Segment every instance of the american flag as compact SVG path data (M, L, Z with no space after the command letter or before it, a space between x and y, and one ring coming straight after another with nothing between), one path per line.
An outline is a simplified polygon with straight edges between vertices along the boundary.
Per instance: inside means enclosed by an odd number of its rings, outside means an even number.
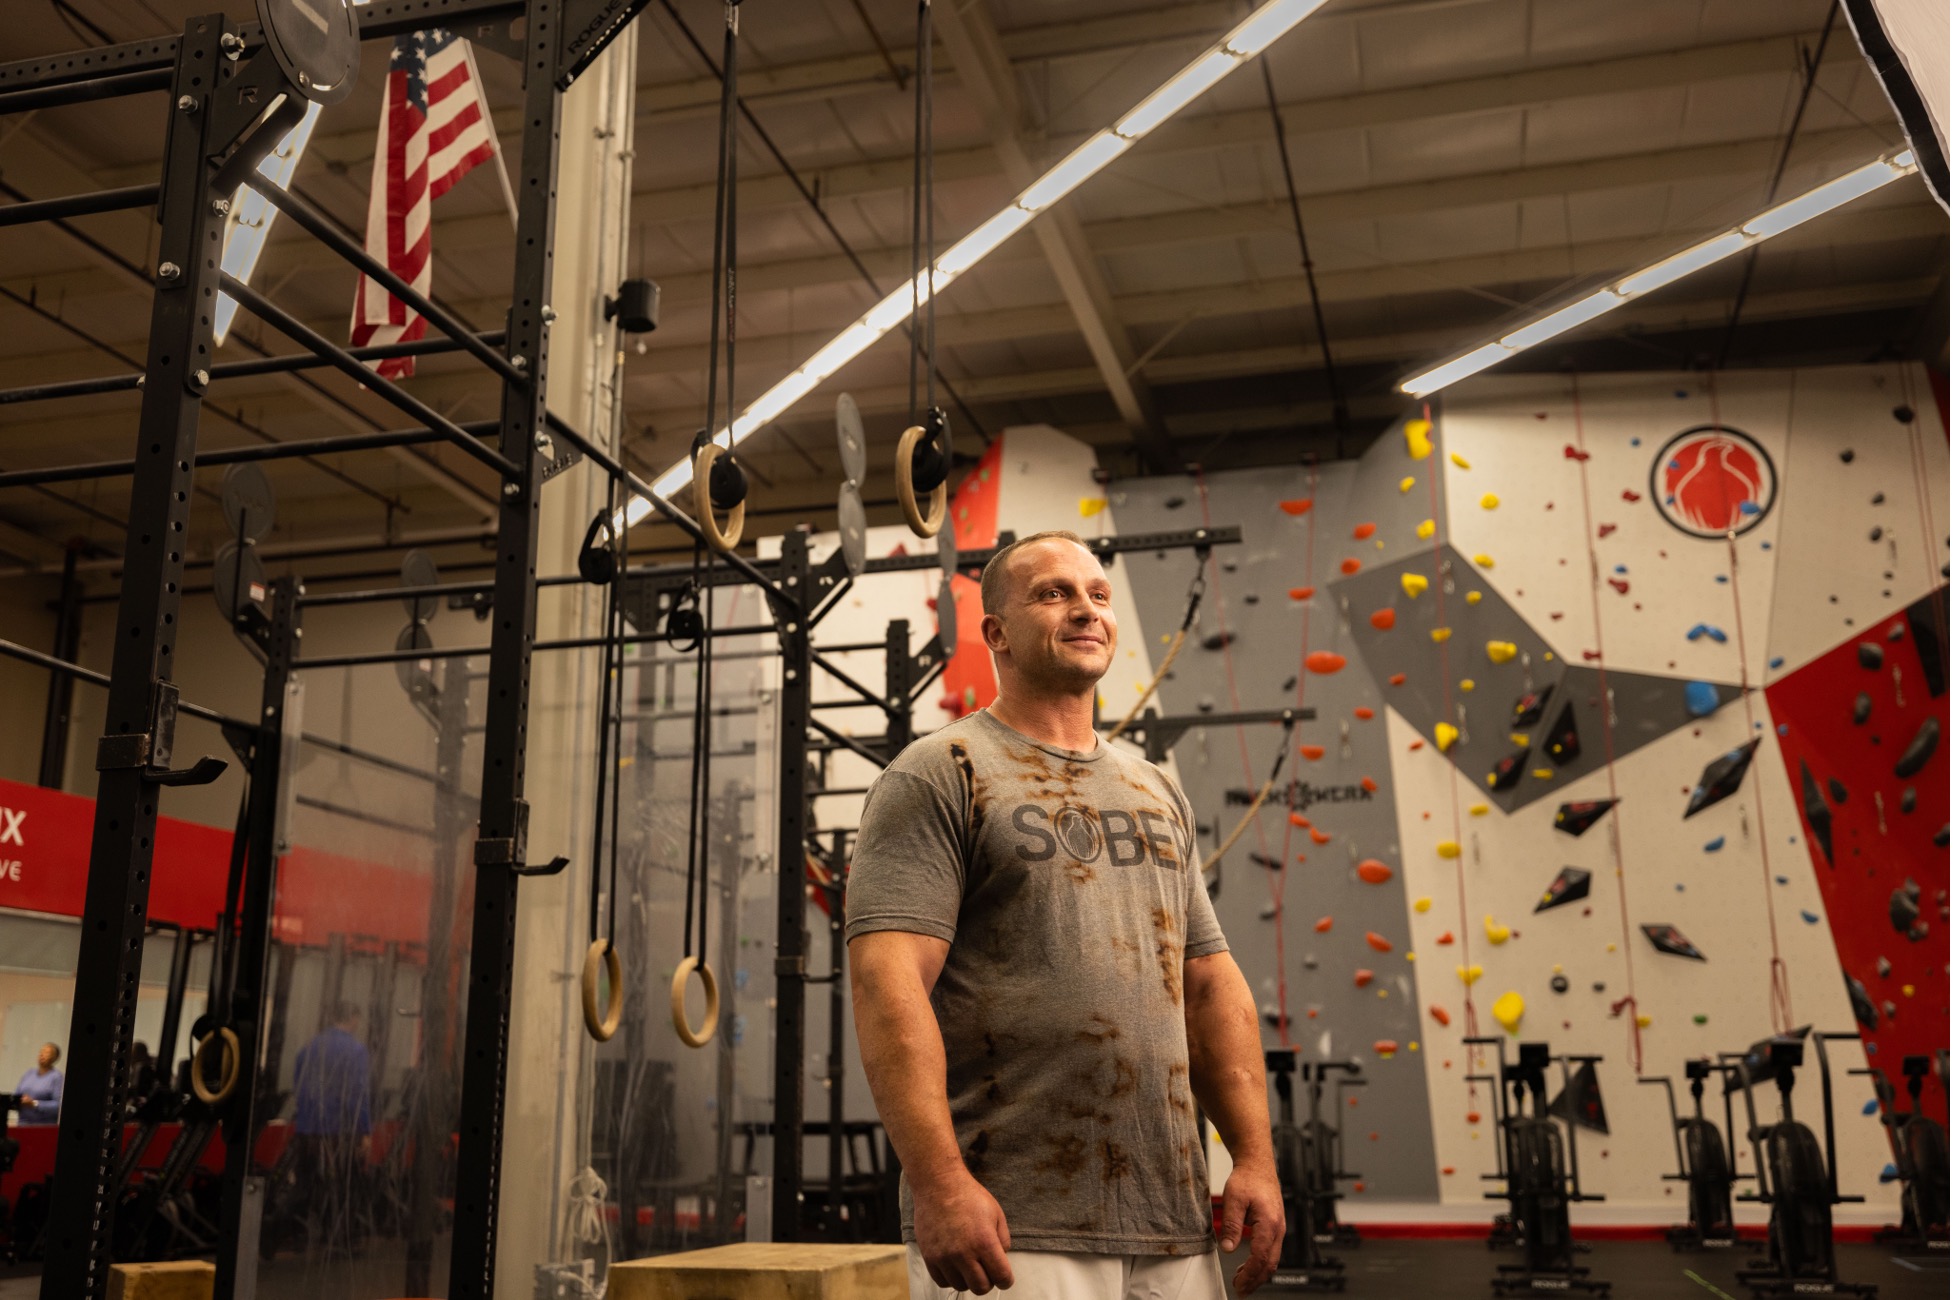
M495 156L495 142L467 43L446 30L432 29L397 38L390 60L375 155L365 245L369 254L426 296L431 284L430 204L477 165ZM365 275L359 279L350 336L354 347L419 340L425 335L426 321ZM414 374L413 357L383 359L375 368L383 377L400 378Z

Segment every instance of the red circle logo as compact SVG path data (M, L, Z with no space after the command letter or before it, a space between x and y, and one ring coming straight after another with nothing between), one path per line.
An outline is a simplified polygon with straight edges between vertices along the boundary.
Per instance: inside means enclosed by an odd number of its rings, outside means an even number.
M1650 479L1651 496L1656 508L1674 526L1694 537L1709 538L1746 533L1765 519L1776 498L1778 476L1764 448L1749 435L1728 427L1708 425L1688 429L1669 440L1654 459Z

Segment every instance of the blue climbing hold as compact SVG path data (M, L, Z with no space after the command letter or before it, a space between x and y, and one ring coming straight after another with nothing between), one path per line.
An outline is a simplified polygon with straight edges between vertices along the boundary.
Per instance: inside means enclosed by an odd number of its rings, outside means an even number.
M1728 575L1723 574L1715 575L1715 582L1722 584L1726 584L1729 580Z
M1755 516L1761 514L1761 507L1755 502L1748 500L1740 503L1738 507L1740 513L1745 516Z
M1760 549L1767 552L1773 548L1771 542L1763 540L1760 544Z
M1778 669L1782 667L1785 662L1784 656L1774 656L1769 661L1767 666L1771 669Z
M1625 574L1629 572L1625 565L1622 564L1614 566L1614 572L1621 574Z
M1776 883L1784 886L1789 883L1789 877L1785 875L1776 875L1774 878Z
M1642 445L1642 440L1638 437L1634 437L1630 439L1630 444L1635 447Z
M1680 462L1676 459L1668 460L1667 469L1677 471L1681 469Z
M1675 888L1676 892L1684 892L1685 886L1681 883L1676 883Z
M1861 1113L1866 1116L1874 1115L1878 1113L1879 1103L1873 1098L1866 1101L1862 1108Z
M1725 836L1720 836L1704 844L1704 851L1710 853L1719 851L1724 847L1725 841Z
M1818 923L1820 919L1818 915L1805 909L1800 912L1801 918L1808 924L1813 925Z
M1788 724L1778 724L1776 729L1778 735L1784 737L1788 735L1789 731Z
M1896 1181L1899 1175L1895 1163L1887 1163L1880 1174L1880 1182L1885 1184Z
M1710 682L1696 680L1685 683L1684 689L1685 707L1690 716L1697 718L1706 717L1717 709L1720 702L1717 688Z
M1723 630L1711 625L1705 625L1706 635L1719 644L1725 644L1728 639L1727 635Z
M1707 625L1701 623L1693 626L1686 635L1686 639L1690 642L1698 640L1707 635Z

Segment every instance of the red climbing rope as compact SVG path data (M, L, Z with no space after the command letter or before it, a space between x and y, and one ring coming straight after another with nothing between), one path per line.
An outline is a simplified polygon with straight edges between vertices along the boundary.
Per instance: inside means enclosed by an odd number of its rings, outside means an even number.
M1464 1026L1468 1037L1480 1036L1468 973L1472 966L1466 895L1465 857L1463 853L1457 774L1452 761L1443 756L1448 765L1447 783L1450 803L1452 834L1457 850L1455 861L1458 901L1459 941L1462 945L1460 970L1464 991ZM1448 628L1445 607L1445 568L1439 523L1431 531L1435 576L1433 584L1436 602L1436 629ZM1448 650L1449 637L1436 641L1440 660L1444 709L1449 725L1454 725L1458 717L1454 700L1454 686ZM1439 513L1439 489L1435 466L1440 446L1438 438L1427 455L1431 521L1437 520ZM1431 406L1424 402L1421 418L1432 426ZM1470 1096L1474 1097L1474 1086L1470 1084Z
M1771 943L1770 976L1770 1018L1777 1035L1788 1032L1794 1023L1785 961L1781 954L1765 819L1765 806L1761 792L1759 764L1749 763L1749 775L1756 817L1756 839L1759 844L1766 911ZM1749 678L1736 532L1730 525L1726 537L1730 569L1728 582L1732 592L1741 694L1749 739L1756 737L1757 727ZM1725 430L1719 415L1717 372L1708 372L1708 386L1712 423L1716 432Z
M1270 872L1274 910L1278 1028L1281 1047L1291 1048L1284 941L1284 883L1289 858L1291 829L1289 787L1285 802L1288 810L1277 871ZM1218 631L1223 637L1223 655L1232 712L1240 710L1227 618L1218 563L1214 550L1208 559L1212 569L1210 588L1217 607ZM1235 729L1247 790L1254 794L1259 784L1252 770L1243 727L1239 725ZM1211 525L1206 479L1200 465L1193 468L1203 526L1207 531ZM1262 855L1268 862L1271 858L1262 815L1253 819ZM1299 699L1303 698L1303 680L1299 684ZM1308 556L1312 544L1309 527Z
M1623 1008L1629 1022L1629 1041L1635 1073L1643 1073L1642 1036L1635 987L1629 914L1620 830L1619 797L1615 769L1615 709L1606 667L1600 586L1602 579L1591 508L1580 384L1575 373L1570 380L1578 467L1585 540L1590 567L1590 594L1593 616L1595 652L1602 713L1606 771L1611 805L1609 812L1609 838L1620 908L1621 948L1625 957L1627 992Z

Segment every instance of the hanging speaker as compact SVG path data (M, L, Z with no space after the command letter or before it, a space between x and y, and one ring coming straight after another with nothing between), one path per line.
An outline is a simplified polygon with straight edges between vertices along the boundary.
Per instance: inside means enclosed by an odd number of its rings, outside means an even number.
M847 571L853 577L861 575L864 570L867 554L867 523L865 511L856 482L847 480L839 489L837 510L840 545Z

